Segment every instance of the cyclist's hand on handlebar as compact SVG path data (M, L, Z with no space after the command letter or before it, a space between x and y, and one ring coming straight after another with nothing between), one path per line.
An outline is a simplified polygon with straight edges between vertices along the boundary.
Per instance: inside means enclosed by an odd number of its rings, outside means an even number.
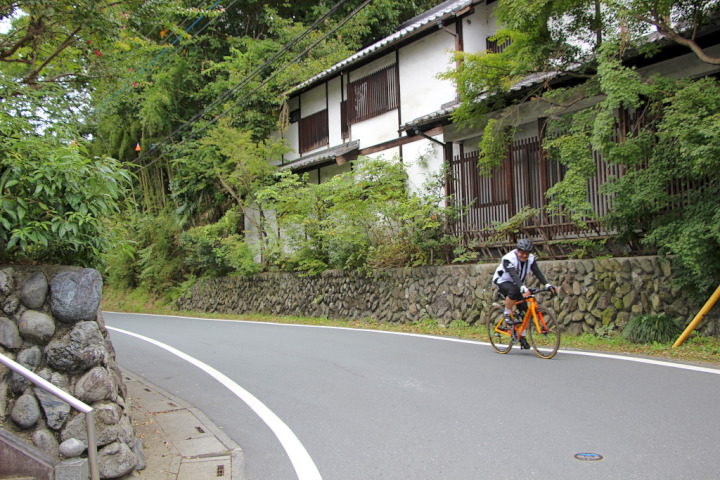
M546 290L550 291L554 294L556 295L558 294L558 290L557 287L553 286L553 285L549 283L545 285Z
M524 285L522 285L520 289L521 291L522 296L525 298L527 298L531 296L531 291Z

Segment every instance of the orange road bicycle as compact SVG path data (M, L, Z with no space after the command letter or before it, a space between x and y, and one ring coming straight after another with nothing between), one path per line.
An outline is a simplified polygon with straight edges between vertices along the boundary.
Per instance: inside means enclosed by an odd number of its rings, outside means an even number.
M521 335L527 330L531 345L536 354L542 358L549 359L555 355L559 348L561 335L558 322L554 313L546 307L537 305L535 298L536 293L549 293L553 295L551 291L536 289L529 289L531 294L528 298L520 302L527 304L527 310L522 322L509 326L504 322L504 306L494 305L489 311L487 321L488 336L494 350L499 353L504 354L510 351L514 343L519 342ZM513 319L520 315L513 313ZM503 301L505 296L499 295Z

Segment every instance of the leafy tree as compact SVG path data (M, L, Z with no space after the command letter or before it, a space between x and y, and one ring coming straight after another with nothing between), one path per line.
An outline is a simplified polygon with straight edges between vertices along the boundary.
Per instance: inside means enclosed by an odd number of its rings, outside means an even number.
M714 1L641 1L577 0L557 1L501 0L496 10L502 28L496 36L498 42L511 41L502 53L457 54L462 63L457 71L444 74L456 82L463 102L455 116L456 121L486 126L479 166L488 170L502 157L507 128L512 126L518 106L530 101L544 103L549 124L545 146L551 158L566 165L566 177L549 191L550 207L569 216L579 226L595 214L586 198L587 180L596 174L591 151L600 152L607 161L622 165L627 174L605 186L605 192L613 196L613 210L606 220L619 231L621 238L631 241L642 240L643 244L674 256L685 285L702 295L720 280L719 240L713 219L717 219L719 159L714 132L717 127L717 80L678 81L659 76L643 77L627 60L640 55L652 56L662 46L672 42L685 46L703 62L720 64L699 38L714 22L720 5ZM643 129L639 123L618 136L617 111L636 112L651 123ZM682 200L690 206L679 210L680 201L667 185L690 181L698 183L698 188ZM524 78L537 80L520 95L511 93L511 87ZM659 34L666 39L648 43L648 34ZM590 98L594 106L579 109ZM563 79L563 83L542 80ZM488 121L490 111L498 112Z
M10 30L0 35L0 112L2 135L0 142L0 245L4 260L27 260L88 265L97 263L102 252L112 245L111 237L106 230L106 219L121 208L124 190L131 176L121 163L104 155L95 157L89 153L86 142L78 132L81 125L79 114L86 105L86 90L109 66L103 59L103 52L121 34L121 22L117 21L118 4L106 6L95 2L41 1L19 0L3 6L0 16L12 19Z
M98 261L101 253L109 248L111 244L105 219L120 209L123 191L130 179L129 174L118 162L108 157L90 158L83 144L66 144L49 134L41 136L30 132L14 131L18 124L3 114L3 140L0 144L0 227L0 246L4 260L25 258L43 262L90 265Z
M431 189L417 194L408 192L406 167L400 162L389 162L383 159L359 159L351 170L318 185L309 183L297 175L286 172L279 173L276 182L257 192L257 200L275 213L272 221L264 225L268 241L267 262L276 267L314 273L330 268L365 270L429 264L441 259L453 245L452 239L444 234L448 212L438 206L438 198Z

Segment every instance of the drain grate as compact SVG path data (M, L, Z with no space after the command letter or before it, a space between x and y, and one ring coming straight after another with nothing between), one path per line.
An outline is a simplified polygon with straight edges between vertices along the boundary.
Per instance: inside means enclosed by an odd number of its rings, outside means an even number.
M225 473L224 465L219 465L217 466L216 475L218 477L223 477Z

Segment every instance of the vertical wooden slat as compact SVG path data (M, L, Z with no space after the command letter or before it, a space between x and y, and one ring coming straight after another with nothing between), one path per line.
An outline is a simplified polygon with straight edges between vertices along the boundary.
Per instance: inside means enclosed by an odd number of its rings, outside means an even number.
M393 64L348 84L348 123L351 125L394 109L399 108L399 85L397 65Z
M300 119L299 124L299 146L301 154L320 147L329 144L329 136L328 113L327 109Z
M513 176L514 172L512 155L513 151L511 146L506 155L506 184L508 200L508 214L510 218L515 214L514 189L514 180Z

